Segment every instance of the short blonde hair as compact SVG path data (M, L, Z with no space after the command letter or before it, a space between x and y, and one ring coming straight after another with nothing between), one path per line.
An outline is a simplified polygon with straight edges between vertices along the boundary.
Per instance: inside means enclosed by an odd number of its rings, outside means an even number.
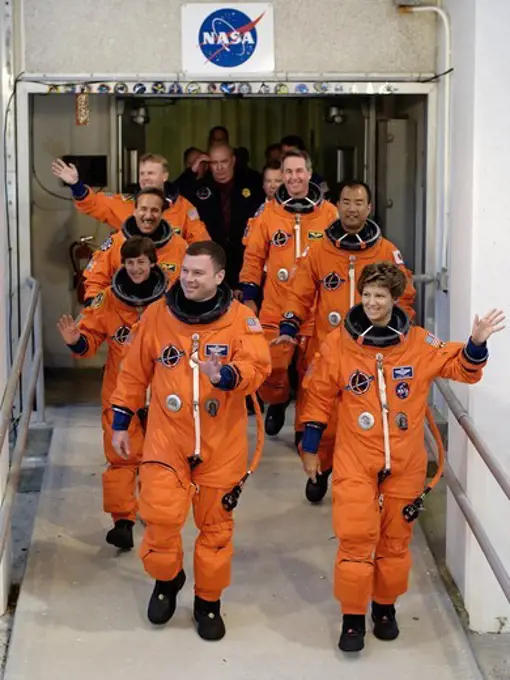
M169 171L169 166L168 161L164 156L157 154L147 153L142 155L139 161L140 166L145 163L149 162L156 163L160 164L163 168L163 169L167 174Z

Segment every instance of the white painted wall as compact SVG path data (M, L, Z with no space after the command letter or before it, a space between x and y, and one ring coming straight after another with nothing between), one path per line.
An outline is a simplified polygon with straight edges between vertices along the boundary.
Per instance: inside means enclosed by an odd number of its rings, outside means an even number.
M42 287L45 365L49 367L77 366L81 367L103 365L105 350L90 360L73 360L56 329L56 322L62 313L78 314L79 310L72 284L72 269L69 253L69 245L80 236L93 235L100 244L111 230L90 217L78 213L71 201L58 199L48 194L41 185L50 191L67 199L71 197L70 190L60 185L51 173L51 162L56 157L67 154L110 154L109 97L90 96L90 123L86 126L76 126L75 121L75 97L70 95L48 96L36 95L33 102L33 135L32 154L34 173L31 180L32 212L31 228L32 232L32 275L39 280ZM110 182L114 183L115 178L110 176Z
M510 136L508 126L508 112L510 108L510 90L506 84L510 70L510 45L508 39L510 20L510 4L505 0L446 0L445 5L451 16L453 28L453 55L455 71L453 79L451 245L450 294L450 329L452 338L463 339L469 334L472 316L500 306L510 318L508 280L510 237L508 218L510 211ZM447 538L447 557L448 565L464 597L472 630L484 632L510 631L510 608L471 533L450 496L448 501ZM455 388L490 448L510 474L510 453L507 430L510 411L510 329L490 342L491 358L482 383L472 388ZM449 458L490 538L510 573L510 534L508 528L510 503L499 489L479 457L455 423L451 422Z
M180 0L153 0L149 3L132 0L105 0L93 4L76 0L24 0L25 71L29 73L67 74L106 73L161 74L181 72ZM399 15L393 0L292 0L274 0L276 71L306 72L379 73L433 72L435 64L435 18L428 15Z

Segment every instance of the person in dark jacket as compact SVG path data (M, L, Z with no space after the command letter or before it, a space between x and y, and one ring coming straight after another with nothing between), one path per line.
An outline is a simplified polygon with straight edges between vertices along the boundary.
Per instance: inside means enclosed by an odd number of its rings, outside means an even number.
M248 221L255 213L265 198L261 178L255 175L236 168L235 156L232 148L226 144L215 144L209 150L209 154L197 157L193 165L180 178L180 187L182 194L198 208L200 218L205 224L212 239L223 247L227 254L226 281L233 290L239 290L239 273L242 267L244 248L242 241L245 228ZM209 169L200 180L197 175L197 170L205 160L209 165Z

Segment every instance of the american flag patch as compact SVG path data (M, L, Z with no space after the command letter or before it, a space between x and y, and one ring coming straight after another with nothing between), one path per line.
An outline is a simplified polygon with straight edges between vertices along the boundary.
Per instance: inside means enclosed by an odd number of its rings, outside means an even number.
M258 319L254 317L250 317L246 319L246 323L247 327L250 332L263 332L262 326L261 325Z
M431 333L428 333L425 339L425 342L433 347L438 348L440 348L444 346L444 344L441 340Z

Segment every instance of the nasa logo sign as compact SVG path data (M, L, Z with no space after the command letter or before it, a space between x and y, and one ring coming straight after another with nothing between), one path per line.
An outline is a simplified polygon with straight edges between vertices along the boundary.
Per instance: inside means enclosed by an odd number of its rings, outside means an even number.
M199 35L199 44L206 60L225 68L237 67L246 62L254 53L256 49L258 38L256 25L263 19L263 14L252 20L245 13L235 9L226 8L217 10L207 17L200 28Z
M195 76L221 72L225 74L234 72L267 74L274 71L274 53L273 12L272 5L263 3L248 3L228 5L223 7L209 3L191 3L182 5L182 51L183 71Z

